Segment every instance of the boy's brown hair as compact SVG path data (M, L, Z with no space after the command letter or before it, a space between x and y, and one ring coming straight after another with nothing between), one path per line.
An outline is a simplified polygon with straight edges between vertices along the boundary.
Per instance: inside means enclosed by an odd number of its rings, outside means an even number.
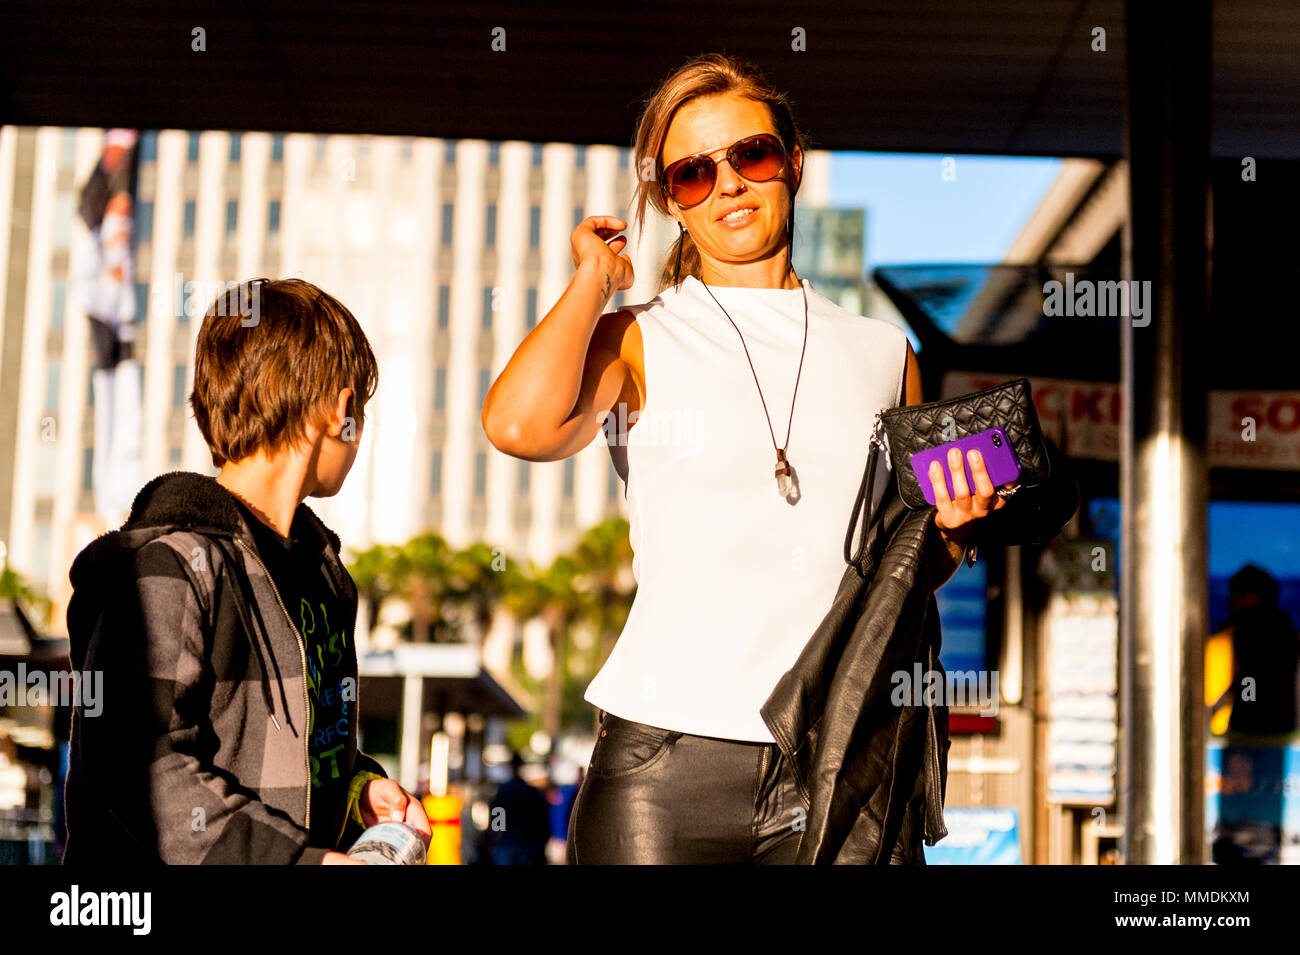
M341 302L302 279L253 279L221 292L205 314L197 339L194 387L189 399L199 428L211 452L214 466L237 461L264 448L269 453L304 441L307 427L327 415L340 390L349 386L355 395L348 411L358 429L377 384L377 362L359 322Z

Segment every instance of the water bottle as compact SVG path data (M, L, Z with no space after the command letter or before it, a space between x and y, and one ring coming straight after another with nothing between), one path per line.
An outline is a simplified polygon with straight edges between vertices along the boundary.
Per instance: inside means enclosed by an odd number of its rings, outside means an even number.
M369 864L390 865L426 865L427 846L423 835L415 828L405 823L395 822L386 822L374 825L364 831L346 854L350 857Z

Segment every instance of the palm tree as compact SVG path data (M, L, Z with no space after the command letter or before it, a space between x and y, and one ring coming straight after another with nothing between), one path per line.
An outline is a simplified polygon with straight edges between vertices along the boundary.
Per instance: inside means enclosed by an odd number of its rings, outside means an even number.
M495 609L501 602L517 569L501 549L480 542L450 555L445 567L447 577L444 599L447 610L455 608L460 616L473 624L480 640L485 636L491 624Z
M24 609L29 609L28 619L36 618L47 629L51 623L52 602L48 598L32 589L20 574L5 565L0 567L0 599L8 599L23 605ZM4 544L0 541L0 563L4 558Z
M427 643L432 639L447 638L451 627L444 614L444 603L447 591L451 550L443 536L429 532L413 538L396 551L393 566L393 578L396 584L396 591L409 602L411 614L411 640L417 643Z
M636 588L630 573L633 551L630 544L628 522L621 518L614 518L595 525L586 532L576 545L574 555L581 572L574 583L588 595L585 622L592 626L597 636L593 648L593 658L587 672L592 675L604 664L626 622Z
M636 589L630 574L632 555L627 522L617 517L586 530L570 553L560 555L544 570L529 560L526 566L482 542L454 551L438 533L421 534L400 547L378 545L357 555L350 567L360 593L370 601L373 619L378 621L380 605L392 596L404 597L411 607L411 638L414 642L453 639L458 622L472 623L480 637L489 629L496 608L504 605L518 620L542 619L547 630L554 663L543 687L540 726L552 740L580 717L584 683L605 661L625 623ZM592 627L596 636L589 658L571 661L570 629L580 624Z
M366 601L370 609L370 617L372 628L378 621L382 604L395 593L397 586L395 575L397 556L397 549L389 545L376 545L357 554L348 567L360 597Z
M586 613L585 598L573 585L579 567L570 555L560 555L544 572L538 573L535 564L530 563L528 572L513 576L504 597L507 607L520 619L540 618L545 622L550 642L553 663L544 688L541 727L553 743L563 725L562 698L568 667L569 628Z

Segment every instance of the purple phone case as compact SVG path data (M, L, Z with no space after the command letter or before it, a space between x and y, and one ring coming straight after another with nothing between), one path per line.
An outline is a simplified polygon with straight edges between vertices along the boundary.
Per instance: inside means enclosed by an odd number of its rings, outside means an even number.
M1020 465L1005 431L1000 428L992 428L964 438L916 453L911 459L911 464L927 502L931 505L935 504L934 492L928 472L930 462L937 459L942 466L945 482L950 499L954 493L952 478L947 461L948 449L955 447L961 452L968 487L973 491L975 485L967 453L972 449L980 451L986 470L995 488L1015 482L1020 474Z

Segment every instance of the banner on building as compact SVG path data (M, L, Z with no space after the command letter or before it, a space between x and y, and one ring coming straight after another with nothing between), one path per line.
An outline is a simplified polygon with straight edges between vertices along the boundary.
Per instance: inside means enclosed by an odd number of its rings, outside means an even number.
M91 384L94 407L94 445L92 451L92 485L96 511L109 527L121 521L142 481L140 452L142 371L133 355L136 303L134 287L133 228L138 132L129 129L108 129L101 158L81 191L79 212L87 231L81 235L81 267L77 277L78 303L90 322L95 353Z
M1205 818L1209 859L1218 864L1300 864L1300 736L1259 737L1248 742L1213 738L1206 749Z
M1022 865L1022 847L1019 829L1019 814L1016 808L972 807L945 807L943 816L948 835L936 845L924 847L925 862L932 865Z

